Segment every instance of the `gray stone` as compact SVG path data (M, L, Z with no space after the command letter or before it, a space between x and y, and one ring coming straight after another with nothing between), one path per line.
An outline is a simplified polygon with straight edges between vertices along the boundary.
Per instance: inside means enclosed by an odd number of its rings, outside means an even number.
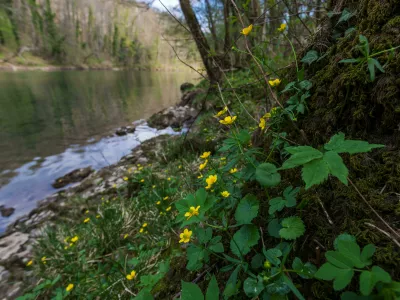
M10 272L7 270L2 266L0 266L0 282L4 282L7 281L10 276Z
M4 261L8 259L20 251L22 246L28 241L30 235L19 232L16 232L12 234L4 237L0 240L0 261Z
M23 283L21 282L16 282L8 289L7 293L7 297L10 299L14 299L19 296L20 296L23 290L22 287L23 287Z
M7 217L11 216L14 213L15 209L11 207L6 207L3 205L1 205L0 208L0 212L2 217Z

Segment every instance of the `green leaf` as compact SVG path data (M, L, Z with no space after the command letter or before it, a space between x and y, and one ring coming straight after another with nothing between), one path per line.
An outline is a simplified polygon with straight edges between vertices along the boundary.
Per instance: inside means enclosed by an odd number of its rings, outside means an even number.
M370 80L373 82L375 79L375 65L372 59L370 57L367 61L368 68L370 75Z
M254 195L248 194L240 201L237 207L235 214L235 218L238 224L250 224L253 219L258 215L259 206L259 202L258 200Z
M273 164L269 163L262 163L257 167L256 172L256 180L262 185L267 187L271 187L275 186L279 184L281 180L281 176L280 175L277 171L277 169Z
M203 260L206 256L204 249L201 248L195 245L190 245L187 249L187 261L188 259L187 269L191 271L198 270L203 266Z
M284 190L283 195L286 200L286 206L288 207L292 207L296 206L296 196L300 189L299 187L295 188L294 189L291 185Z
M379 62L378 60L377 62L377 60L373 58L371 59L374 64L377 68L378 69L383 73L385 73L384 69L383 68Z
M217 281L214 275L213 275L209 283L206 294L205 300L219 300L219 289Z
M315 273L315 277L319 279L326 280L334 280L334 288L336 291L344 289L351 281L352 278L355 272L351 269L342 269L335 266L329 263L326 263L321 266L321 268Z
M338 21L336 25L340 24L340 23L348 21L354 14L345 8L342 12L341 16Z
M274 248L266 250L264 249L263 248L263 253L266 259L275 266L279 266L281 263L281 259L280 261L279 257L282 257L282 252L278 249Z
M262 280L258 280L254 278L248 277L244 282L243 286L245 294L250 298L258 296L264 289L263 281Z
M204 300L204 297L201 290L196 284L189 282L182 281L182 283L181 300Z
M331 151L327 151L329 152L324 153L324 160L327 164L329 169L329 172L334 176L338 178L343 184L348 185L348 179L347 181L348 173L349 173L347 168L342 159L337 153L338 152Z
M200 227L197 227L195 231L195 235L200 243L205 244L209 241L211 240L212 236L212 228L209 227L205 229Z
M298 69L297 76L298 81L303 81L304 79L304 75L305 71L304 67L302 68L299 70Z
M222 253L224 252L224 248L222 243L216 243L218 244L211 245L207 248L210 250L216 253Z
M292 291L296 297L300 300L305 300L305 298L303 296L293 283L287 276L284 275L282 276L284 281Z
M283 219L281 224L283 228L279 231L280 236L285 239L289 240L293 240L299 237L304 234L305 230L305 227L303 222L299 217L293 216L294 217L290 217Z
M283 278L283 276L279 276L279 277L275 279L272 283L268 284L266 288L268 293L271 295L276 295L276 294L280 295L284 295L289 293L290 292L290 288L285 282Z
M270 206L269 209L269 214L273 215L276 211L280 211L285 207L294 207L296 204L296 194L298 193L299 189L300 188L296 188L294 189L291 185L284 190L283 195L286 198L284 199L281 197L274 198L269 201Z
M316 266L308 262L304 264L299 257L295 257L292 264L292 269L295 270L300 277L305 279L309 279L313 277L317 270Z
M282 227L279 221L279 219L275 218L277 219L272 219L268 224L268 231L269 235L276 238L280 238L280 236L279 232Z
M327 179L329 174L329 169L328 165L325 161L324 159L317 159L305 164L302 169L302 177L306 185L305 190L309 189L311 186L316 185L321 183Z
M231 274L228 280L225 288L223 294L225 299L227 299L232 296L236 294L238 290L237 281L238 274L241 267L239 264Z
M293 89L296 83L294 80L293 82L291 82L285 86L284 90L281 91L281 94L289 91Z
M261 268L263 266L264 260L265 260L263 255L259 253L258 253L252 258L251 263L252 270L253 269L255 270Z
M293 155L289 158L289 159L285 161L280 169L285 170L283 169L288 169L303 165L313 160L324 157L323 156L323 154L319 151L309 146L300 146L296 147L288 147L284 149Z
M153 300L154 298L150 292L148 288L144 288L146 289L142 289L137 295L134 299L135 300Z
M352 58L348 59L344 59L339 61L339 63L357 63L361 61L361 59L357 59Z
M363 35L359 35L360 47L363 53L366 57L369 57L369 43L367 38Z
M270 200L269 202L270 208L269 206L269 211L268 211L270 215L274 214L276 211L280 211L285 207L286 199L285 201L282 197L278 197Z
M326 145L325 143L324 149L334 151L338 153L346 153L344 152L351 154L359 153L368 152L375 148L380 148L385 147L384 145L376 144L368 144L370 143L364 141L348 140L344 140L345 136L343 133L339 133L335 135L334 135Z
M306 54L301 60L301 62L309 64L309 65L315 61L318 60L319 56L318 52L314 50L311 50L306 53Z
M372 271L364 271L361 273L360 280L360 291L363 295L368 296L372 291L375 285L379 282L390 283L392 280L390 274L385 271L381 268L377 266L373 266L371 270Z
M367 265L373 264L372 263L372 257L374 254L376 250L376 249L375 245L371 244L367 244L369 245L365 246L361 253L361 260Z
M305 90L310 90L312 87L312 82L307 80L304 80L300 82L299 81L299 85L300 89Z
M260 237L257 227L254 225L243 225L234 235L232 241L231 239L230 246L231 250L236 256L241 257L246 254L250 252L252 246L256 245L257 244Z
M337 245L338 247L338 251L352 261L353 264L358 268L363 268L365 267L365 263L361 260L361 257L360 248L356 242L340 240Z
M356 238L352 235L345 233L343 233L336 237L336 239L334 241L334 249L337 250L338 250L338 242L342 240L345 241L349 241L356 242Z
M328 262L337 267L343 269L352 269L354 266L355 265L352 260L343 254L337 251L327 251L325 254L326 259L327 257Z

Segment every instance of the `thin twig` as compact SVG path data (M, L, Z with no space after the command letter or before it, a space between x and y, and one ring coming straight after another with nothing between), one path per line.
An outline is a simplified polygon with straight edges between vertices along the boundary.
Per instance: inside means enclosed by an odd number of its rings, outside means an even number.
M321 200L317 194L317 198L318 202L322 208L322 209L326 216L328 221L331 225L335 225L334 224L328 213L325 208L322 201Z
M386 236L390 239L399 247L400 247L400 243L395 239L387 232L376 226L370 223L366 222L364 224L373 228L377 230Z

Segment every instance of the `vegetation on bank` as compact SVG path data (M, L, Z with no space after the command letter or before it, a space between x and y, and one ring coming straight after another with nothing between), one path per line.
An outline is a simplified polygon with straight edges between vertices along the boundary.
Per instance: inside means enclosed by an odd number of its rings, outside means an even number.
M203 109L187 136L167 139L162 142L162 152L155 152L149 164L134 166L124 179L127 186L86 202L79 199L72 199L77 206L76 218L63 220L40 240L33 259L28 263L39 282L20 299L104 298L115 299L247 299L400 299L399 211L399 154L398 109L400 101L399 91L394 86L399 63L398 36L379 38L391 24L398 22L397 10L390 6L378 7L379 1L363 0L357 10L343 9L334 15L331 23L340 25L330 29L328 37L318 38L302 53L289 46L294 60L290 68L282 70L288 61L271 61L258 54L258 44L234 51L245 52L252 61L249 67L237 72L229 72L210 86L205 80L199 86L209 88L207 93L198 96L193 102ZM291 42L284 24L275 27L278 40ZM245 42L252 39L253 26L241 28ZM331 43L323 52L318 46L329 37ZM379 29L371 20L384 24Z

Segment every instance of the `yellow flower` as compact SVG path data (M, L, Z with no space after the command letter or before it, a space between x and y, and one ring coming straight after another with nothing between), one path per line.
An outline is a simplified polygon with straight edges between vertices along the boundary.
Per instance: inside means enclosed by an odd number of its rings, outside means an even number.
M224 125L230 125L234 123L237 117L238 116L232 116L234 117L228 116L223 119L225 120L220 120L220 123Z
M141 164L137 164L137 167L141 167Z
M261 118L260 120L259 127L262 129L260 130L264 130L266 126L266 122L264 118Z
M89 212L89 210L87 210L86 209L85 214L88 214Z
M168 200L169 198L169 196L167 196L162 199L164 200Z
M140 180L141 184L142 183L146 181L143 179Z
M32 265L33 264L33 260L32 260L28 261L29 262L25 265L28 267Z
M206 161L202 164L200 164L199 169L200 171L204 169L206 166L208 162L208 160L204 160Z
M211 153L210 150L209 152L205 152L199 157L205 159L209 157Z
M226 198L230 196L230 193L227 191L225 191L221 193L222 196Z
M246 35L247 35L252 31L253 27L252 23L251 25L250 25L247 27L242 29L241 34Z
M156 204L159 205L161 204L161 201L157 201Z
M167 212L171 210L172 207L170 205L166 210Z
M197 206L196 209L193 205L192 207L190 207L188 212L186 212L184 216L188 218L186 219L189 220L192 216L196 216L200 214L199 213L200 206Z
M281 82L281 80L279 79L274 79L276 80L272 80L268 81L272 88L273 87L278 86Z
M179 164L178 169L181 169L183 167L180 165Z
M267 113L261 118L268 119L272 117L271 113ZM273 108L271 111L272 113Z
M129 280L133 280L136 276L136 271L132 270L130 274L126 275L126 278Z
M125 234L123 238L126 239L129 235L130 234Z
M279 32L282 32L286 29L287 25L288 24L282 23L278 29Z
M168 177L167 180L170 181L171 179L172 178Z
M217 175L210 175L206 180L207 185L206 189L207 189L211 188L214 183L217 182Z
M90 218L87 218L82 222L87 223L90 221Z
M71 242L75 243L76 242L78 241L79 237L78 236L74 236L71 240Z
M141 233L143 233L144 229L142 228L138 231Z
M228 111L228 107L226 105L224 108L215 115L215 117L219 117L226 113Z
M183 233L180 234L180 239L179 243L188 243L190 240L192 233L192 231L190 231L187 229L185 229Z
M143 167L139 167L138 169L139 171L143 170Z
M237 168L232 168L229 172L231 174L233 174L239 171L238 170Z
M74 288L74 284L70 283L66 288L66 291L69 292Z
M43 256L41 259L42 263L44 264L48 263L46 261L46 256Z
M197 177L198 179L203 178L203 175L201 174Z
M153 185L152 187L153 189L156 188L156 185Z
M100 215L96 215L96 217L98 220L101 216Z
M65 245L64 250L67 250L68 248L68 246L66 246Z
M143 223L142 227L144 228L148 226L148 223Z
M124 182L125 181L128 181L129 179L129 178L125 176L126 177L123 177Z

